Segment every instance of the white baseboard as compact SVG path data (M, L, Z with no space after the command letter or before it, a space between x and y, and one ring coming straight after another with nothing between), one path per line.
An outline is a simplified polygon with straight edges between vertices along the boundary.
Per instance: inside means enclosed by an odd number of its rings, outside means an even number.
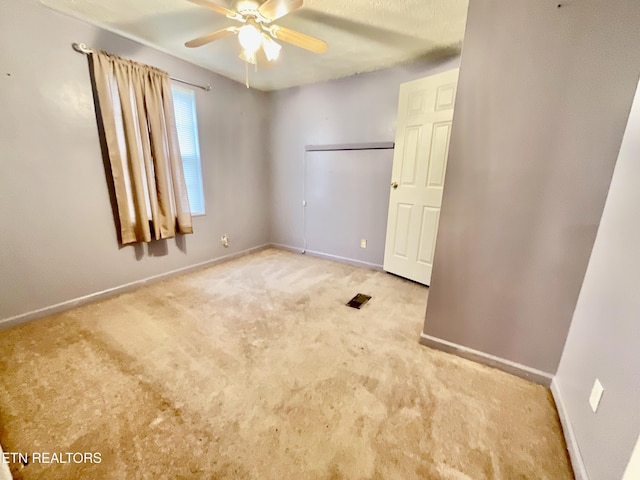
M506 372L547 387L551 385L553 375L515 362L498 357L451 342L422 333L420 334L420 344L447 352Z
M351 265L372 270L380 271L384 271L382 265L362 261L330 254L293 247L287 245L271 243L272 247L296 253L306 254L314 257L321 258Z
M383 271L383 266L381 265L357 260L325 253L314 251L306 250L304 253L314 257L326 259L355 266L379 271Z
M557 376L551 382L550 389L555 402L559 417L561 422L566 443L576 480L589 480L574 432L558 385Z
M270 246L277 249L288 251L294 253L303 254L304 252L305 254L304 249L287 245L275 243L271 243Z
M237 258L269 248L270 244L266 244L255 247L207 261L173 270L101 291L75 298L56 304L0 320L0 330L9 328L40 318L65 311L76 307L124 293L134 290L148 284L186 273L229 261Z

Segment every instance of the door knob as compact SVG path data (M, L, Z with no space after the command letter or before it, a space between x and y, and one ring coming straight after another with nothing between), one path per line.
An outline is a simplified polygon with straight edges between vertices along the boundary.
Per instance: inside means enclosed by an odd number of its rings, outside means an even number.
M399 185L398 182L392 182L391 185L393 188L393 189L397 189Z

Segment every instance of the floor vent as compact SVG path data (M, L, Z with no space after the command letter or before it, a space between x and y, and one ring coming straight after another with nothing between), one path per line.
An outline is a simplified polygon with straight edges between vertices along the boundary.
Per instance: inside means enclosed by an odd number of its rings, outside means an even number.
M351 299L346 305L353 308L359 309L371 299L371 296L370 296L363 294L359 293Z

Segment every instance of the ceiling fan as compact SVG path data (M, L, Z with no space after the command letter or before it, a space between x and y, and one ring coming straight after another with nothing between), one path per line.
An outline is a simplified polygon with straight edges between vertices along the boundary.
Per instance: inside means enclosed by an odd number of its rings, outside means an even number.
M193 3L207 8L243 24L239 27L231 26L208 34L184 43L187 48L195 48L223 38L237 34L242 50L240 56L245 62L257 65L259 59L258 55L266 57L267 62L273 62L278 58L281 47L274 39L280 40L318 54L326 53L328 47L327 43L322 40L304 34L272 23L276 20L298 9L303 6L303 0L268 0L261 4L257 1L239 1L236 11L206 0L187 0Z

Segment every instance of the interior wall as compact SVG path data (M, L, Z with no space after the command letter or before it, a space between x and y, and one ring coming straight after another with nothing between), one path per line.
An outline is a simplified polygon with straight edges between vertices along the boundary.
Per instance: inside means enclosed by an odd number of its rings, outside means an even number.
M329 151L310 151L305 153L305 217L304 228L306 244L306 251L359 262L371 267L381 267L383 263L387 220L386 215L380 214L388 211L390 186L394 149L373 149L371 150ZM357 201L353 201L354 189L357 189ZM361 240L366 240L366 248L362 248Z
M322 145L394 141L399 89L399 84L459 67L459 56L363 74L341 79L278 91L272 93L271 157L271 223L270 223L272 243L303 249L303 214L302 209L304 178L303 163L306 145ZM350 180L352 188L344 200L346 204L357 205L364 196L366 187L354 172ZM330 245L332 232L327 230L325 238L318 238L319 245ZM386 225L387 211L381 211L376 214ZM384 238L370 238L371 242L384 244Z
M268 243L269 239L268 211L269 205L268 164L267 158L269 102L267 95L132 41L48 9L31 0L2 0L0 39L0 170L0 221L2 228L0 239L0 320L9 318L68 300ZM87 58L71 49L72 42L79 42L164 69L174 76L214 87L211 92L195 89L199 128L206 215L194 218L194 234L135 247L119 248L97 130ZM225 250L218 239L224 232L230 235L230 246Z
M424 327L425 334L551 374L556 371L600 219L639 73L640 9L636 0L561 2L554 1L514 2L507 0L475 0L470 3L454 117L446 181L428 305Z
M640 220L640 160L640 90L636 95L618 158L602 218L575 311L566 344L554 383L558 391L585 465L589 478L593 480L621 478L640 432L640 411L637 406L640 395L640 363L637 356L640 351ZM596 414L592 412L588 400L596 377L603 384L604 392Z

